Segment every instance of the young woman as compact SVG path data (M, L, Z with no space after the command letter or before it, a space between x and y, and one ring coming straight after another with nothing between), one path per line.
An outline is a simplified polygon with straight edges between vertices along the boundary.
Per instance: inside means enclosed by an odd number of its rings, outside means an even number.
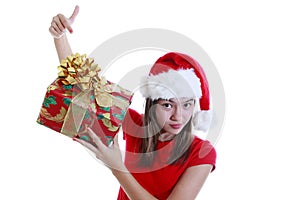
M133 110L129 109L122 125L126 147L125 162L123 162L116 135L112 145L108 147L102 143L93 130L89 129L89 134L96 146L76 138L73 139L90 150L111 169L112 173L121 185L118 199L144 199L195 199L210 172L215 168L216 153L214 148L210 143L199 138L193 134L193 129L207 129L209 125L209 95L208 84L204 72L199 64L192 58L182 53L170 52L158 59L151 69L149 76L141 82L141 93L146 98L145 111L142 115ZM70 19L61 14L54 17L49 30L53 38L60 61L72 53L65 31L73 32L71 26L80 10L77 5Z

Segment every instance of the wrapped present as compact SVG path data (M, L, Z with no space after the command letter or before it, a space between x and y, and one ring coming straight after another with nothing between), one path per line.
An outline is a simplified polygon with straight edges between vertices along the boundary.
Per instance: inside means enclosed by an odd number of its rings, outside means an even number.
M78 53L67 57L58 67L59 70L58 77L48 88L38 117L37 122L65 135L72 138L77 137L92 143L87 133L87 127L91 128L101 139L104 143L109 144L117 132L118 132L127 110L131 102L132 93L116 84L109 81L103 77L99 78L98 73L101 70L92 58L86 58L86 55L79 55Z

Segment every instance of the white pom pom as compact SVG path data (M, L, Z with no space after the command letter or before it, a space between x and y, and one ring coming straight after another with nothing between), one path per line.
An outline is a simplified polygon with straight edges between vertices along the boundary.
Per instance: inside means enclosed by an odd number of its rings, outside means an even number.
M196 130L207 131L210 127L212 119L212 111L210 110L205 110L201 111L198 111L194 114L193 119L193 123L194 127Z

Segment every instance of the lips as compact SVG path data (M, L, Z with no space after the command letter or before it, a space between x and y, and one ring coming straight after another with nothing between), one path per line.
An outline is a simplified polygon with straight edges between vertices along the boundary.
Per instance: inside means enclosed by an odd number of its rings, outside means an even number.
M171 127L174 129L180 129L182 125L180 124L170 124L170 128Z

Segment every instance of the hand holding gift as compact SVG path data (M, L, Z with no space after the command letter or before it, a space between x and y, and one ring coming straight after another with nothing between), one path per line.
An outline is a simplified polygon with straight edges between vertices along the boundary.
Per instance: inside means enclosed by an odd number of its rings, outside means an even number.
M88 149L95 154L96 158L102 161L108 167L112 170L116 170L124 172L125 171L126 172L127 170L123 162L121 153L118 142L118 134L116 134L113 140L108 146L105 146L102 141L98 138L96 133L88 127L88 132L87 132L90 137L95 145L92 145L92 144L80 139L76 138L74 138L74 140L86 147Z

